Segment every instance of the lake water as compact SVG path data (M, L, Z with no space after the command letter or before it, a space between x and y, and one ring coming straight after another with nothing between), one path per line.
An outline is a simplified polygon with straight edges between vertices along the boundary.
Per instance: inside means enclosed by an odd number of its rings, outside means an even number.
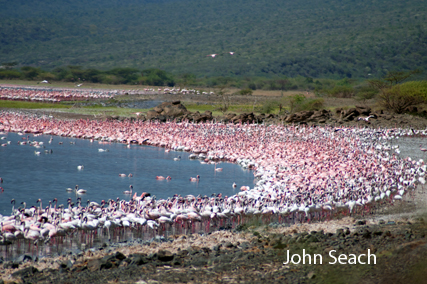
M92 143L88 140L44 135L36 137L30 135L29 141L40 141L44 143L40 149L26 145L17 145L27 134L21 136L15 133L8 133L2 136L7 138L0 143L12 142L6 147L0 147L0 176L4 181L2 185L4 192L0 194L0 215L11 215L11 199L16 199L16 206L22 206L20 202L26 202L28 207L35 205L38 198L42 200L43 207L47 206L49 201L58 198L58 204L67 205L67 200L70 196L75 203L77 195L73 192L67 192L65 188L73 188L77 185L82 189L86 189L88 193L81 195L83 205L86 205L87 200L99 202L118 198L130 200L130 196L122 193L129 189L129 185L133 185L133 191L139 193L148 192L160 199L170 197L177 193L183 196L190 194L195 195L210 195L214 193L221 193L229 196L238 193L241 186L246 185L253 187L254 177L252 171L243 169L236 164L226 163L221 163L216 166L223 168L223 172L216 172L213 164L201 165L199 160L188 160L189 153L172 151L167 154L163 148L133 145L128 149L125 144L114 143L100 144L97 140ZM156 176L171 176L172 180L156 180ZM200 176L199 182L189 182L190 177ZM99 152L98 148L107 149L109 152ZM43 150L52 150L52 154L45 154ZM80 165L84 165L83 171L76 168ZM183 159L176 161L172 159L179 156ZM237 184L237 188L232 188L233 181ZM41 155L36 155L33 151L40 151ZM126 173L126 177L120 177L121 173ZM52 137L53 141L50 145L48 141ZM134 177L127 177L130 172Z

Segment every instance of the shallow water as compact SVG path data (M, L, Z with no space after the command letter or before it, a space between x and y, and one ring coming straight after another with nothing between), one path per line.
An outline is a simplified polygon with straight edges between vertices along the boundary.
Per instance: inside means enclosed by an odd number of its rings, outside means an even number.
M56 197L59 203L67 206L67 198L71 198L75 203L77 195L73 192L67 192L65 188L73 188L77 185L82 189L86 189L87 193L80 196L84 206L88 200L99 202L110 199L130 199L130 195L124 195L123 191L129 190L129 186L133 185L133 191L139 193L148 192L160 199L170 197L175 194L186 195L210 195L214 193L221 193L226 196L236 194L243 185L253 186L254 179L252 171L245 170L235 164L227 163L221 163L216 166L223 168L223 172L216 172L213 164L203 165L197 160L188 160L189 153L172 151L167 154L163 148L147 146L132 145L128 149L125 144L113 143L100 144L97 140L92 143L88 140L44 135L36 137L30 134L29 141L40 141L44 143L40 149L27 145L18 145L18 141L26 141L27 134L21 136L15 133L7 133L1 143L12 141L7 147L0 147L0 176L4 181L2 185L4 192L0 194L0 215L11 215L11 199L16 199L16 206L22 206L20 202L26 202L27 208L33 205L40 206L36 202L39 197L44 208ZM172 176L172 181L156 180L156 176ZM200 174L200 182L190 182L189 178ZM182 156L180 161L173 161L174 157ZM52 150L53 154L46 154L43 150ZM83 170L78 170L77 165L84 165ZM108 150L108 152L98 152L99 148ZM238 188L232 188L233 181L237 184ZM40 151L41 155L36 155L33 151ZM47 143L52 136L52 144ZM122 172L126 177L119 177ZM127 177L130 172L134 177Z

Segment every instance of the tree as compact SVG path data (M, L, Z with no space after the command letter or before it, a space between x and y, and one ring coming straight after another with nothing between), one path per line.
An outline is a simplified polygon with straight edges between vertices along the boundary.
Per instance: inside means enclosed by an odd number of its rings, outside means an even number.
M3 65L5 69L11 69L18 64L16 63L18 62L4 62L3 64L2 62L2 67Z
M23 66L25 67L21 67L21 70L25 79L33 80L37 78L43 71L39 68L34 67L30 66Z
M422 104L427 102L427 81L413 81L400 84L396 85L390 88L382 90L379 96L381 100L382 105L386 108L395 112L399 114L404 112L408 107L415 106Z
M422 71L418 69L406 72L400 71L389 72L381 79L369 80L368 83L379 91L380 104L388 110L401 114L409 107L418 105L426 102L427 94L421 91L425 90L424 85L426 81L418 82L413 82L401 83L413 75L421 73Z
M246 88L239 91L240 96L241 95L245 95L243 96L248 95L252 95L253 91L253 90L249 88Z
M231 96L234 94L229 93L225 90L225 86L221 86L219 92L218 90L217 95L221 97L221 105L219 108L220 111L224 114L227 112L231 103Z

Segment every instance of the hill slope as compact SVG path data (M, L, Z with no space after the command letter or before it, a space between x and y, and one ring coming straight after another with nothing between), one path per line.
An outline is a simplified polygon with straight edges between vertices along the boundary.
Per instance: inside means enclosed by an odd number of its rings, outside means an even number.
M0 62L17 62L21 65L33 65L48 69L60 66L75 65L105 69L116 67L158 68L177 73L191 72L200 76L242 76L283 74L287 76L334 77L359 77L366 78L368 74L381 75L391 70L427 69L427 6L424 0L399 1L395 0L303 0L299 1L243 0L165 0L155 1L133 0L91 0L64 0L14 1L0 0ZM205 56L212 53L222 54L214 58ZM229 55L228 51L235 51L236 55Z

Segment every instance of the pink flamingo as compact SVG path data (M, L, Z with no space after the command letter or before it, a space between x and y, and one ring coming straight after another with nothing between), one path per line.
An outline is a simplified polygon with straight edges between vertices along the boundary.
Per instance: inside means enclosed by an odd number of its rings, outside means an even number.
M190 177L190 181L193 182L198 182L200 178L200 176L198 175L194 178L195 177Z
M131 185L129 186L130 190L128 191L124 191L123 194L130 195L131 195L133 190L133 186Z

